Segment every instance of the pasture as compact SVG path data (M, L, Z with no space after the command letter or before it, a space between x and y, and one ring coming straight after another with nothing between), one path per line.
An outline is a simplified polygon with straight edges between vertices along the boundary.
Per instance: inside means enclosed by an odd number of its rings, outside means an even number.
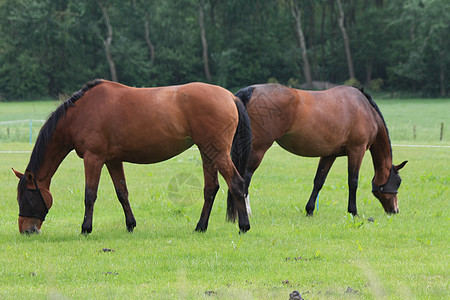
M104 167L94 212L93 232L88 237L80 234L84 208L84 179L83 162L72 151L61 165L52 181L53 205L39 235L19 235L17 224L18 206L16 200L17 179L11 171L11 166L23 172L29 160L30 153L8 153L32 149L27 138L0 139L0 170L2 209L0 223L0 298L143 298L216 299L289 299L289 293L297 289L305 299L372 299L376 298L399 299L449 299L449 265L450 133L450 100L379 100L375 98L386 120L393 145L394 163L410 160L400 174L403 180L399 193L400 215L385 215L379 201L371 195L372 164L369 151L365 156L361 169L357 200L359 216L354 218L346 213L348 196L346 158L338 159L331 170L319 199L319 206L312 217L305 217L304 208L311 191L318 159L297 157L275 146L270 149L253 178L250 197L253 213L250 222L252 227L247 234L239 235L237 224L226 223L226 186L223 180L212 211L207 233L193 233L202 205L202 171L200 157L196 149L190 149L169 161L152 165L125 165L130 200L137 222L134 234L127 233L123 212L108 174ZM0 103L0 121L23 119L42 119L56 107L54 102ZM447 147L416 147L396 146L405 144L443 146ZM441 123L445 124L443 141L439 141Z

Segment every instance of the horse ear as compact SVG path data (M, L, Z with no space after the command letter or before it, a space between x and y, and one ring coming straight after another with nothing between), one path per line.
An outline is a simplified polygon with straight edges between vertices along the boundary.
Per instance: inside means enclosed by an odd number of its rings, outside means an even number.
M24 174L23 174L19 172L13 168L12 169L16 176L20 179L22 178Z
M34 175L31 171L27 170L25 172L25 177L26 175L27 182L32 183L34 179Z
M400 164L396 166L394 166L396 171L397 171L397 172L405 166L408 161L405 161Z

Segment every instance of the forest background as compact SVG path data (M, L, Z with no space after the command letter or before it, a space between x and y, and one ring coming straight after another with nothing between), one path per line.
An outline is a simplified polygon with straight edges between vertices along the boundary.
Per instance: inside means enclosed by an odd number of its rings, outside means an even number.
M277 82L297 88L319 89L328 87L328 83L362 84L373 91L403 92L409 95L443 97L449 96L450 46L450 0L251 0L134 0L130 1L106 0L0 0L0 101L53 98L76 91L90 79L105 78L133 86L164 86L196 81L210 82L235 91L240 88L254 83Z

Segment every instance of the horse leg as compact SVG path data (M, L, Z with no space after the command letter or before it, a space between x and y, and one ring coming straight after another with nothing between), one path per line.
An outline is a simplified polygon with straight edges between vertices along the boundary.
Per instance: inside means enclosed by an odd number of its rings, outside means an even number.
M314 211L315 207L316 200L320 190L321 190L328 174L330 169L335 161L336 157L332 156L322 157L320 158L318 166L314 180L313 190L311 194L308 202L305 209L308 216L312 216Z
M244 190L244 181L237 170L233 164L229 155L224 154L221 158L216 161L219 171L227 183L229 190L233 197L234 201L228 203L227 213L227 217L229 221L235 221L237 215L239 219L239 223L240 233L244 233L248 231L250 227L245 201Z
M94 206L97 196L97 191L100 178L103 161L94 156L89 155L85 155L84 159L85 175L85 211L84 220L82 226L81 234L87 234L92 232L92 226L93 212Z
M252 175L253 177L253 172L248 171L245 173L244 180L244 193L246 209L249 216L253 215L252 214L249 197L249 186L251 181ZM229 191L229 197L232 197L231 193Z
M126 224L128 232L133 232L134 228L136 225L136 221L133 214L128 198L128 193L123 167L123 163L119 161L112 162L107 162L106 164L115 188L116 194L123 208L125 214L126 220Z
M353 215L357 215L356 196L356 192L357 192L359 172L361 164L364 154L364 149L361 151L353 151L348 154L348 179L349 193L348 208L348 212Z
M203 168L204 176L204 203L200 219L197 224L195 231L200 232L204 232L207 230L208 222L210 214L213 204L215 197L219 188L218 176L217 171L217 167L206 159L202 153Z
M245 203L248 215L251 216L252 214L249 197L249 188L253 174L259 166L266 152L270 147L272 143L264 146L258 145L253 145L252 151L249 160L245 173L246 174L240 174L243 178L245 182L244 189ZM228 194L228 199L227 197L228 203L233 200L233 196L229 189Z

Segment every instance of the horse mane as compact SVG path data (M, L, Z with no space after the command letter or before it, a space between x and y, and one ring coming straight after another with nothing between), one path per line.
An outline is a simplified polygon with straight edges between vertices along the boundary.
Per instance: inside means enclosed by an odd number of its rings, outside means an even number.
M30 161L26 169L36 174L43 160L46 148L52 137L52 135L58 123L61 119L65 117L66 112L70 107L74 106L76 101L83 97L86 92L96 86L104 82L102 79L97 79L87 83L83 88L76 92L59 106L48 118L41 129L38 136L30 158Z
M392 149L391 142L388 129L386 123L382 114L379 108L375 102L372 98L368 93L364 92L364 88L361 88L360 91L366 98L371 105L375 110L380 117L386 130L387 135L390 149L391 153L391 157L392 155Z

